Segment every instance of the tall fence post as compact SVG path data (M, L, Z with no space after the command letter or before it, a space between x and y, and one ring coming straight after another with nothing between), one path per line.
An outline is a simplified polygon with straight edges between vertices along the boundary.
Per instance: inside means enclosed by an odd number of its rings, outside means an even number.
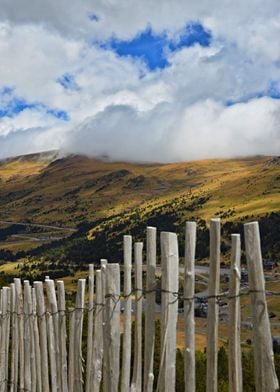
M46 316L47 334L48 348L50 367L50 376L51 382L52 392L56 392L58 388L57 367L58 366L57 359L57 351L55 335L55 325L53 320L52 311L52 305L49 299L49 292L50 286L46 283L51 280L46 277L45 282L47 289L47 293L48 301L46 301Z
M5 321L4 323L5 317L6 299L4 293L4 288L1 288L0 293L0 341L1 347L2 348L3 342L5 342ZM0 350L0 390L1 392L5 392L6 387L5 370L5 355L6 353L4 348Z
M108 392L108 380L106 376L104 375L108 373L107 367L108 363L107 355L108 351L105 348L106 343L105 340L106 339L105 332L107 323L106 316L106 298L105 300L106 292L106 270L108 262L107 259L101 259L100 262L101 270L102 290L102 297L104 301L103 304L102 318L103 320L103 345L104 349L103 356L103 386L104 392Z
M36 391L38 392L42 392L42 379L41 360L40 339L39 335L38 322L38 313L36 296L36 292L34 286L32 289L32 304L33 320L34 342L35 361L36 383Z
M104 301L102 290L102 278L100 269L96 273L96 296L95 313L94 328L93 343L92 366L92 391L99 392L102 375L103 353L103 313Z
M156 235L157 231L155 227L147 227L147 251L146 249L147 257L146 284L145 330L144 353L144 392L153 392L153 387L154 378L153 369L154 352L155 340L155 312L156 268Z
M24 283L24 386L25 390L31 390L32 381L31 380L31 362L30 358L31 348L31 344L30 323L30 319L32 311L31 292L29 281L25 280Z
M104 350L106 351L105 360L107 362L105 367L106 371L104 377L107 383L108 392L118 392L119 385L120 343L120 303L119 299L120 293L120 275L119 264L108 264L106 267L106 314L105 337L105 341Z
M61 392L68 392L67 366L67 361L66 338L67 334L66 327L66 309L65 296L64 281L57 281L57 287L58 305L59 337L60 358L61 380Z
M34 282L34 286L35 290L37 307L38 323L40 339L41 361L42 380L42 384L45 392L49 392L49 379L48 356L47 336L46 315L45 304L44 300L43 283L41 282Z
M231 237L232 244L231 249L231 265L229 289L229 359L228 363L229 375L229 392L242 391L242 370L241 357L240 334L240 296L239 298L241 273L240 272L240 261L241 253L240 238L240 234L233 234Z
M0 362L0 391L3 392L7 391L7 379L8 381L7 372L7 363L8 359L7 344L7 340L8 318L8 311L9 313L8 304L8 296L10 292L10 288L4 286L2 290L1 301L1 329L0 327L1 334L0 339L1 343Z
M264 279L262 259L260 239L258 222L253 222L244 225L246 255L248 268L249 284L251 295L251 302L253 325L254 360L256 392L273 392L279 388L278 382L275 370L274 361L274 357L272 345L272 340L266 300L265 295L265 283Z
M7 312L6 319L7 317L6 323L7 321L6 332L6 362L5 375L7 381L9 378L9 371L10 351L10 328L11 320L11 289L9 286L7 289Z
M23 297L21 281L18 277L14 279L16 294L16 300L17 322L18 329L19 349L19 388L20 390L24 390L24 314Z
M88 289L88 317L87 340L87 349L86 372L86 392L90 392L92 387L92 376L91 378L92 371L91 373L92 367L92 354L93 346L92 348L93 340L93 313L94 307L93 309L94 300L93 295L94 297L94 268L93 264L89 265Z
M36 314L34 311L33 293L33 289L30 285L30 307L29 305L30 315L29 319L30 325L31 345L31 350L30 354L31 358L30 365L31 363L31 382L33 390L36 390L37 386L37 375L36 356L35 335L35 328Z
M218 380L217 381L218 374L217 370L218 350L218 333L219 311L218 300L217 296L219 293L220 267L220 218L210 220L210 261L209 284L208 312L207 321L207 377L206 392L217 392Z
M11 340L12 338L11 347L11 385L10 392L14 392L18 381L18 337L17 318L16 313L17 315L16 306L16 297L15 284L13 283L10 285L11 289L11 309L12 313L11 318L12 319L11 324Z
M68 366L69 371L68 374L68 384L69 392L75 392L74 387L74 382L75 362L75 354L74 350L75 336L75 310L74 308L70 308L68 309L69 313L69 346L68 361L69 359Z
M136 309L135 318L135 322L134 357L133 374L131 388L131 392L141 392L142 388L142 301L142 263L142 259L143 243L137 241L134 245L135 277L135 311Z
M49 308L50 312L49 316L49 321L52 325L50 327L53 331L52 339L54 340L54 349L56 368L56 374L57 386L58 390L61 390L61 362L60 355L59 332L59 318L57 302L55 288L54 281L50 279L45 281L48 301Z
M174 233L162 232L160 237L161 241L161 249L162 287L161 304L162 308L161 319L161 353L160 366L157 390L161 392L175 392L175 381L176 359L176 329L178 313L178 298L176 293L178 293L178 277L179 265L178 244L177 235Z
M123 290L124 300L124 327L123 336L122 359L121 389L121 392L125 392L129 391L130 385L130 377L131 355L131 290L131 279L132 257L132 237L127 235L123 237L124 259L124 286Z
M184 285L184 308L185 330L185 344L184 361L185 365L184 369L185 383L185 392L195 391L196 382L195 379L195 331L194 308L195 280L195 259L196 237L196 222L187 222L185 229L185 252Z
M6 387L5 378L5 368L4 370L5 362L5 350L1 350L0 353L0 392L4 392ZM3 298L3 288L1 288L0 293L0 344L2 348L2 346L4 339L4 318L3 313L4 315Z
M83 392L83 382L82 378L83 370L82 345L83 320L84 310L85 283L85 279L79 279L78 283L75 306L75 320L74 355L74 392Z

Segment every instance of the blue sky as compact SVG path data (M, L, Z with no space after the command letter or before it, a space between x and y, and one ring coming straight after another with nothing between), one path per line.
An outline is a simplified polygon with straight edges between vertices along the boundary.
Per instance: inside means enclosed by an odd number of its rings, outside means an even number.
M280 0L265 2L261 0L227 2L226 8L222 0L207 2L173 0L172 4L168 1L153 2L149 0L113 2L92 1L40 0L13 0L13 4L4 3L1 8L0 27L0 157L39 150L58 148L70 152L86 153L90 155L109 155L116 159L170 161L253 154L267 154L280 153L280 41L274 38L280 36Z
M175 39L171 37L170 38L166 32L160 34L154 33L150 26L144 31L140 32L136 36L129 40L122 40L115 37L111 38L103 47L114 50L120 57L130 56L133 58L138 58L144 61L148 68L152 71L156 69L162 69L170 65L167 56L168 52L173 52L178 51L186 47L191 47L195 45L199 45L203 47L208 47L211 43L211 32L205 29L201 23L197 22L188 23L182 30L179 36Z
M17 97L14 93L14 88L6 86L0 89L0 119L6 117L12 118L21 113L27 110L32 110L43 111L48 115L52 116L57 119L63 121L69 121L69 115L66 111L55 108L51 108L42 103L38 102L28 102L23 98Z
M273 81L268 83L267 88L261 91L255 92L253 92L247 95L244 95L238 98L234 99L229 99L225 101L226 106L231 106L240 103L245 103L251 101L249 100L259 99L265 97L269 97L276 100L280 99L280 83L276 82L277 81Z

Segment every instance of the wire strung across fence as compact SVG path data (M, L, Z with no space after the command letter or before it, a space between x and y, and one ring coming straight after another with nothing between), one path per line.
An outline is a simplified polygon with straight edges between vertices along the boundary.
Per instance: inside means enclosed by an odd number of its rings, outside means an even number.
M0 310L0 392L16 391L37 392L61 391L66 392L98 392L102 386L104 392L141 392L171 392L175 391L176 329L179 300L184 304L185 341L184 360L185 392L195 392L195 342L194 311L195 303L201 301L201 295L195 294L195 273L194 268L196 236L196 226L194 222L186 222L184 285L183 291L179 290L179 260L177 236L173 233L161 233L161 288L156 285L156 229L149 227L147 231L147 255L146 288L142 284L142 256L143 244L134 243L135 283L131 288L132 251L132 236L124 236L124 284L122 293L120 289L120 266L101 260L101 269L94 272L93 265L89 266L88 293L88 303L85 302L86 279L79 279L74 308L66 307L64 283L48 279L44 282L34 282L33 288L27 280L22 284L18 278L10 286L1 289ZM245 238L249 280L249 288L240 288L240 236L232 235L232 252L229 291L219 293L220 261L220 221L214 218L210 225L210 262L208 294L203 295L203 301L208 302L207 326L207 392L217 392L217 364L219 305L222 301L228 300L229 328L229 391L242 391L242 376L240 338L240 297L251 296L256 392L277 391L278 383L273 362L271 334L265 296L279 296L280 292L265 290L257 222L245 226ZM159 375L156 386L153 367L155 338L155 304L160 295L161 346ZM135 318L134 353L131 350L132 299L135 303ZM86 351L86 368L83 374L82 339L84 328L87 336ZM120 339L121 331L120 304L123 305L123 332L122 348ZM142 347L142 315L144 311L145 317L144 347ZM280 280L270 279L269 283L276 283ZM87 313L87 328L83 320ZM132 371L129 367L134 354ZM122 368L120 364L120 354L122 354Z
M181 300L184 301L195 301L201 299L201 296L197 295L187 298L179 292L172 292L167 290L163 290L159 288L152 290L145 290L133 289L129 295L125 295L121 294L117 295L115 294L105 295L105 299L110 298L116 303L120 302L123 299L130 297L136 302L146 298L146 294L154 293L158 294L165 293L171 294L175 297L174 302ZM63 310L57 310L56 312L46 311L44 313L40 313L40 315L36 313L27 313L23 312L21 313L13 312L8 310L5 314L0 313L0 319L3 320L8 317L13 315L18 316L23 316L27 318L37 316L35 317L41 318L47 315L54 316L60 314L68 315L73 313L77 311L82 311L86 313L90 313L95 312L97 307L105 307L105 303L96 303L94 300L94 306L90 308L86 306L82 308L67 308ZM248 296L252 293L263 293L267 296L280 296L280 292L278 292L267 290L248 290L244 291L240 291L237 295L230 295L225 293L221 293L216 295L209 296L204 294L203 299L208 300L216 297L218 305L220 299L233 299ZM142 292L141 296L136 299L133 295L138 292Z

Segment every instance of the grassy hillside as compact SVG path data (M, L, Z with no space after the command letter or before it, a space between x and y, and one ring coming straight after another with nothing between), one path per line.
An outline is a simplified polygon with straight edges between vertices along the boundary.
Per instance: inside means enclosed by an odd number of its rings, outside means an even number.
M7 160L0 163L0 247L12 252L25 250L24 256L44 257L51 261L70 262L81 264L91 261L96 261L101 257L120 258L122 234L132 233L137 239L144 239L146 225L155 225L161 230L176 230L179 234L180 247L183 247L183 236L184 222L188 219L195 219L199 222L200 232L198 242L198 257L202 259L207 256L208 249L205 245L208 241L207 223L210 217L221 216L224 225L222 249L226 257L229 246L229 235L233 230L240 231L244 222L254 219L260 219L264 238L264 246L267 257L278 257L280 253L278 240L280 203L279 197L280 185L280 157L259 157L224 160L209 160L169 164L142 164L118 162L110 162L79 156L69 156L58 160L56 153L52 152ZM64 236L54 241L38 238L37 248L28 236L34 237L34 228L28 230L25 226L11 228L10 224L2 221L24 222L77 228L77 232L68 237ZM27 236L30 246L23 247L22 240L17 243L10 233L22 236ZM2 259L8 260L9 256L5 256L2 250ZM21 251L16 259L23 256Z
M199 210L199 217L207 220L216 214L223 216L226 220L233 220L249 215L260 215L279 210L280 170L280 158L263 157L229 160L210 160L160 165L105 162L80 156L72 156L52 161L54 155L46 154L44 160L40 154L0 162L0 216L0 220L30 221L38 223L58 224L76 227L77 223L115 215L139 207L146 210L170 203L175 199L187 204L191 200L205 199L206 201L193 206L194 210Z

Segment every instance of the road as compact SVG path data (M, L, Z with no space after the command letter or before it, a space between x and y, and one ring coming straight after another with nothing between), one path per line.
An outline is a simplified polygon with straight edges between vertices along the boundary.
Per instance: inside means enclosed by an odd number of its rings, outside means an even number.
M209 266L207 266L195 265L195 272L197 275L202 274L209 274ZM230 268L227 268L224 267L220 268L220 275L230 275ZM184 267L180 266L179 269L179 273L184 273ZM158 273L162 272L161 271L161 267L159 266L157 266L156 271ZM145 270L145 265L143 265L143 270Z
M15 235L11 235L11 238L22 239L32 241L43 242L48 241L46 242L58 240L65 238L66 237L37 237L25 235L13 234Z
M72 232L76 232L78 230L76 229L67 227L55 226L51 225L47 225L31 223L20 222L8 221L0 220L0 223L8 224L12 224L25 226L34 227L47 228L55 230L60 230Z
M209 266L205 266L195 265L195 272L202 273L209 273ZM220 269L220 274L223 275L230 275L230 268L227 268L223 267L221 268ZM184 268L182 267L180 267L180 272L183 272L184 270Z

